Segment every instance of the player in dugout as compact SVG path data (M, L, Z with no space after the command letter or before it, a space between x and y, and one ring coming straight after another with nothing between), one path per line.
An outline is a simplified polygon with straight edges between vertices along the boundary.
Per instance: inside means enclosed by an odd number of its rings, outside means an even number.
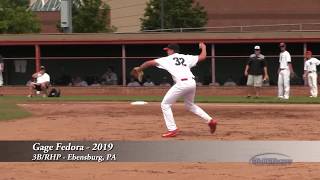
M50 82L50 77L46 72L46 70L44 66L41 66L40 69L40 71L33 74L32 77L34 80L35 78L35 82L31 82L29 86L29 93L28 97L32 97L36 94L40 95L42 91L43 93L43 97L47 97L48 94L47 89L49 88Z

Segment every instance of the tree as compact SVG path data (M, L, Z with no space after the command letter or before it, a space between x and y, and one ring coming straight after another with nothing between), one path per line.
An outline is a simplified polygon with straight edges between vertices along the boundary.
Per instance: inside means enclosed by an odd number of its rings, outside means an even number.
M148 30L161 29L161 1L163 1L163 10L164 14L163 19L164 29L181 28L197 28L205 26L207 22L207 14L203 7L198 3L194 3L194 0L150 0L147 4L147 6L145 10L144 17L140 19L142 23L141 30Z
M34 13L28 10L29 1L27 0L1 0L0 3L0 33L31 33L40 32L40 24Z
M73 5L72 13L73 15L72 21L73 25L73 32L82 33L86 33L107 32L111 32L115 30L115 28L113 27L109 27L108 24L110 21L109 17L110 7L105 3L100 0L74 0Z
M0 3L1 6L0 7L25 7L27 8L29 4L29 1L27 0L1 0Z

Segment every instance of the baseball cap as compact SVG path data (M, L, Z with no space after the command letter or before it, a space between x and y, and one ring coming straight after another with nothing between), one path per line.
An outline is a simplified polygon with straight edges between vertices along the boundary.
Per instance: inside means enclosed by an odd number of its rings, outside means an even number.
M260 46L256 46L255 45L254 50L260 50Z
M45 66L40 66L41 71L42 70L45 70Z
M279 47L286 47L286 44L282 42L279 44Z
M166 51L170 49L176 52L179 52L180 48L178 44L170 44L166 47L162 49L165 51Z
M306 54L308 54L312 55L312 51L306 51L305 55Z

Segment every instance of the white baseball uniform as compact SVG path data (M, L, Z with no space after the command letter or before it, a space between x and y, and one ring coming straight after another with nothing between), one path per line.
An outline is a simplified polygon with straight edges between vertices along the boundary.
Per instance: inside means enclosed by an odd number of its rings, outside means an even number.
M320 65L320 61L316 58L311 58L305 62L304 66L304 70L307 71L308 84L310 88L310 93L312 97L317 97L318 93L317 80L317 70L316 66Z
M283 51L285 52L281 52L279 58L280 68L279 66L280 70L278 77L278 97L280 98L289 99L290 87L290 76L289 63L291 63L291 56L288 51Z
M50 76L46 73L42 74L38 73L37 75L36 82L38 84L45 83L46 82L50 82Z
M194 75L192 73L190 69L196 65L198 61L198 56L180 54L175 52L174 54L161 58L155 60L158 68L164 69L168 71L172 76L175 83L166 94L162 102L161 101L161 106L164 117L165 122L167 127L169 131L173 131L177 129L171 108L172 104L179 98L183 96L186 109L201 117L203 119L208 122L212 119L209 115L198 106L194 104L194 100L196 89L196 83L194 79Z
M0 86L3 86L3 76L2 72L4 71L4 65L3 60L1 54L0 57Z

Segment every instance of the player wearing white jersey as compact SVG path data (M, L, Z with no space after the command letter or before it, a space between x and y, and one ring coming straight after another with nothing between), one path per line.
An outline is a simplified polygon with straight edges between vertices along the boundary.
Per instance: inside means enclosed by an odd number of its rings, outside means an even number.
M4 70L4 64L2 56L0 54L0 87L3 86L3 74L2 74Z
M178 98L183 97L186 109L192 112L200 117L205 120L208 124L211 133L214 133L216 129L217 121L211 117L203 110L198 106L194 104L194 101L196 89L196 83L194 79L194 76L190 69L195 66L197 63L206 59L206 45L203 43L199 43L199 47L201 51L200 55L198 56L179 54L179 46L176 44L169 44L164 50L167 52L168 56L161 58L153 60L148 61L144 63L139 67L137 67L137 71L141 71L149 67L154 66L163 69L167 70L172 76L173 80L175 81L175 85L171 87L164 97L161 103L161 107L168 132L164 133L161 137L175 137L178 133L178 129L175 123L171 107L172 105Z
M304 73L303 78L308 80L308 84L310 88L310 97L317 97L318 95L317 78L317 68L316 66L320 65L320 60L319 60L316 58L312 57L312 53L311 51L307 51L305 55L305 56Z
M33 74L32 77L32 78L36 79L36 82L31 82L29 88L29 93L28 97L32 97L35 91L35 90L40 93L41 93L42 90L44 92L43 97L47 97L48 93L47 94L47 90L49 87L50 81L50 77L46 72L46 70L44 66L41 66L40 69L40 71Z
M278 98L283 99L289 99L290 89L290 75L294 75L292 66L291 61L291 56L289 52L287 51L286 50L286 44L284 43L280 43L279 47L280 47L281 52L279 56L279 61L278 78Z

